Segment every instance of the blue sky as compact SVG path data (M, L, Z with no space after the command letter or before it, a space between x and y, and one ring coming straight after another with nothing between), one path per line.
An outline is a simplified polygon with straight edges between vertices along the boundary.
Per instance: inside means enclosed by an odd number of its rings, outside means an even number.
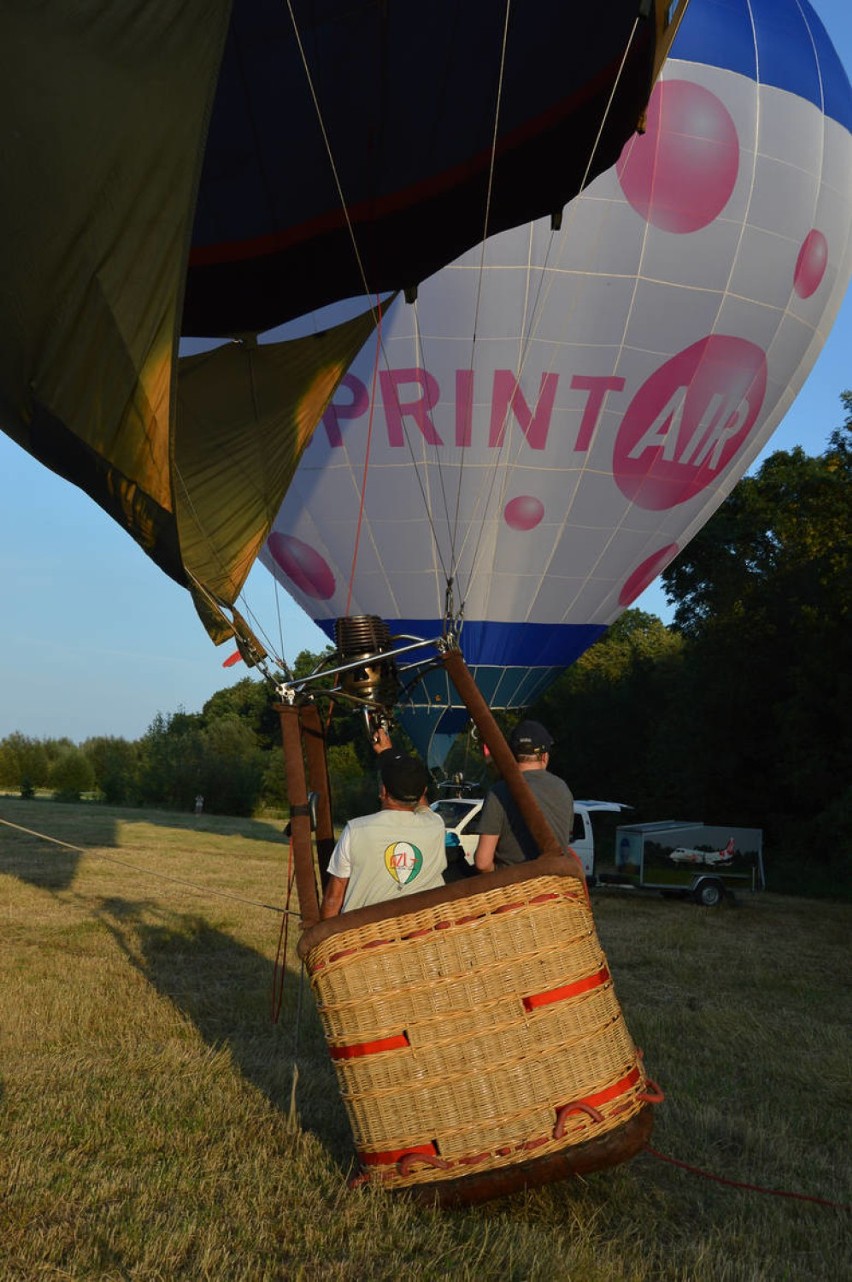
M37 738L67 736L77 742L96 734L139 738L158 712L199 711L211 694L245 676L245 667L221 668L232 647L214 648L198 620L187 593L165 577L128 537L82 493L44 469L0 432L0 574L4 646L0 678L0 738L16 730ZM830 337L799 397L772 439L767 452L800 444L811 454L823 450L829 432L843 421L840 392L852 386L852 292L848 293ZM302 649L321 650L326 638L274 584L262 566L251 573L246 590L247 601L289 661ZM848 71L852 66L852 3L848 0L812 0ZM668 618L662 592L653 585L636 604Z

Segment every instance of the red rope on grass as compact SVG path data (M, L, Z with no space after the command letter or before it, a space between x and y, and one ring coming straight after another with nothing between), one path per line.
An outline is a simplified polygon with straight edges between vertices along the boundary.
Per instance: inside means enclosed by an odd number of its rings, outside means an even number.
M768 1188L750 1183L738 1181L717 1175L664 1154L646 1144L644 1151L653 1157L687 1171L727 1186L769 1195L805 1201L840 1210L852 1211L852 1205L840 1203L814 1196L788 1191Z

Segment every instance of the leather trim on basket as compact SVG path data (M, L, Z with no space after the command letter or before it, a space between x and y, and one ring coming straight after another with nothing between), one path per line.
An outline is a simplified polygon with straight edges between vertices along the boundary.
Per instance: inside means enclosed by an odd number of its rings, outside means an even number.
M336 933L353 930L383 920L398 919L444 903L454 903L510 884L521 884L540 877L564 876L581 886L584 897L586 893L585 881L581 883L576 874L574 861L563 855L541 857L517 866L484 874L432 890L417 892L399 899L388 900L327 919L310 926L302 933L298 946L298 954L303 960L312 949Z
M525 1189L615 1166L635 1156L648 1144L653 1128L653 1105L645 1104L639 1112L616 1129L598 1138L570 1146L556 1153L526 1159L513 1165L450 1179L403 1186L389 1190L397 1194L410 1197L429 1206L456 1207L478 1204Z

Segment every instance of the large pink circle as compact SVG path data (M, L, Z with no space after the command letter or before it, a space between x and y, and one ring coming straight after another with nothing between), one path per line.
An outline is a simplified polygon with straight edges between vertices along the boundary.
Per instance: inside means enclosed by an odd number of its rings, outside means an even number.
M641 562L626 580L619 594L619 604L625 607L630 605L654 580L658 575L674 557L679 549L677 543L672 543L662 548Z
M298 589L306 595L319 600L327 600L333 596L335 589L334 574L322 556L314 549L295 537L274 531L268 538L267 547L276 563Z
M806 237L800 249L795 267L793 280L795 292L803 299L810 297L818 288L823 279L828 261L828 248L825 236L818 229L812 229Z
M764 350L743 338L712 334L686 348L659 367L636 392L622 420L613 452L613 476L620 490L638 506L650 510L664 510L683 503L718 481L748 436L763 403L768 375Z
M663 230L681 234L693 232L710 224L726 206L735 185L739 163L739 143L734 120L720 99L708 89L684 80L659 81L648 105L646 134L632 138L623 151L615 169L626 199L637 212L651 224Z
M528 495L522 495L510 500L506 505L504 511L504 520L509 527L518 531L527 531L536 527L544 517L544 505L538 498Z

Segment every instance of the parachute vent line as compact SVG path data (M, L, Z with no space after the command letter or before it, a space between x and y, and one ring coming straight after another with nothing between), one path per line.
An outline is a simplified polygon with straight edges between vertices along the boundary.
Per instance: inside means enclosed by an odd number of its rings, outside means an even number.
M347 202L343 191L325 123L293 9L292 0L287 0L287 6L308 86L331 169L332 175L339 198L365 294L369 296L370 292L362 259L360 254L354 229L350 217Z

